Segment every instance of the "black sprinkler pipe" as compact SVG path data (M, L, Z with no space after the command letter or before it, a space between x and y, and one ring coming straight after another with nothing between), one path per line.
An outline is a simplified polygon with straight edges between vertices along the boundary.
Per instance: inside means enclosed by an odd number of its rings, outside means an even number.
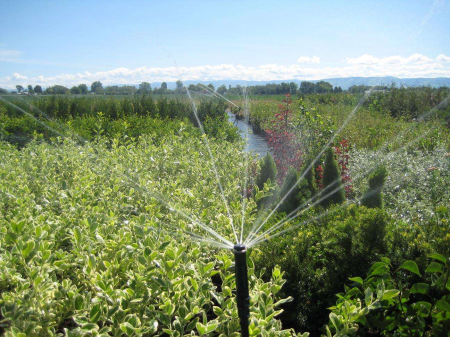
M241 329L241 337L249 337L249 327L250 305L250 301L248 279L247 266L246 255L247 251L245 246L241 244L235 244L233 251L235 258L235 274L236 286L237 290L236 295L237 306Z

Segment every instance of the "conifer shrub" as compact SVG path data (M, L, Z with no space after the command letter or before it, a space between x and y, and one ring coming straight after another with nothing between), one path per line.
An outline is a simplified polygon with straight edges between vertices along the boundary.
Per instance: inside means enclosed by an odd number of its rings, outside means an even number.
M281 186L279 195L281 198L285 198L280 207L279 206L279 211L288 214L295 210L300 204L298 196L299 197L300 189L297 182L299 178L299 172L291 166L288 170L286 175Z
M276 182L276 178L278 173L277 170L276 164L273 158L270 153L266 153L268 154L260 161L260 171L256 178L256 186L257 184L259 190L263 189L265 183L266 183L270 180L271 184L272 183Z
M256 178L255 184L261 192L264 188L264 184L277 185L277 176L278 173L275 161L274 160L270 153L266 153L268 154L260 161L260 171ZM275 190L271 196L267 196L262 198L257 201L257 205L259 209L263 208L270 205L275 199L277 194L278 185Z
M309 170L308 169L311 164L313 160L309 158L305 163L301 171L303 176L305 174L303 179L299 183L299 192L297 197L300 205L309 202L311 198L315 196L317 192L317 188L314 165ZM306 173L306 175L304 171L308 170Z
M345 192L344 188L342 184L341 177L338 165L335 156L334 151L332 147L327 149L326 154L325 163L323 171L323 184L322 197L324 198L321 203L323 207L327 207L333 204L342 204L345 200Z
M369 188L365 193L361 201L364 206L371 208L383 208L383 202L382 189L385 182L386 181L387 171L385 166L378 166L371 174L369 178Z

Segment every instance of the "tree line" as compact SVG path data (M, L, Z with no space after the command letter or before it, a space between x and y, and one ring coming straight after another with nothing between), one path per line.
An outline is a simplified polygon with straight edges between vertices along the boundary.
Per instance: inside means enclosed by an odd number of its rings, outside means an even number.
M29 85L25 88L20 85L16 85L17 91L12 93L43 94L74 94L78 95L83 94L126 95L141 94L186 94L186 89L181 80L177 80L175 89L169 89L166 82L162 82L160 87L153 87L149 82L142 82L138 87L131 85L120 86L116 85L104 87L100 81L96 81L91 84L90 91L86 84L80 84L71 88L60 85L50 86L44 90L40 85L33 86ZM246 90L253 95L317 94L340 93L345 91L339 86L334 86L328 82L324 81L313 82L303 81L299 85L294 82L271 83L263 85L246 86ZM221 85L216 89L213 84L206 85L199 83L197 84L191 84L187 87L190 92L202 94L210 94L214 91L222 95L240 95L243 91L242 85L231 86ZM357 85L350 86L346 91L350 93L363 93L369 90L377 92L383 91L388 91L396 87L394 84L390 86L379 86ZM0 88L0 93L10 93L6 90Z

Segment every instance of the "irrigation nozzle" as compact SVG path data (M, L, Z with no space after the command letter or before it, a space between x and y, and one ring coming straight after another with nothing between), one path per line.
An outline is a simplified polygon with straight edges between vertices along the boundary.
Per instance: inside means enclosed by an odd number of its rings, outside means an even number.
M237 244L233 246L233 251L235 258L235 272L236 286L237 290L236 295L237 306L241 329L241 336L245 337L249 336L249 327L250 305L250 301L248 281L247 265L246 256L247 251L245 246L242 244Z

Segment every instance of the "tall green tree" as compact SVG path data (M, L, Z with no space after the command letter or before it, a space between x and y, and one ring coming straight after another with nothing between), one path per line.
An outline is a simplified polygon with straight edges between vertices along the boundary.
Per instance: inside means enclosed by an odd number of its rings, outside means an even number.
M328 93L332 92L333 88L333 86L329 83L324 81L320 81L315 84L315 92L318 93Z
M371 208L383 208L383 200L382 189L385 183L387 175L387 171L385 166L379 166L369 175L369 187L362 198L361 203L365 206Z
M300 93L305 94L309 94L314 92L315 88L315 84L311 82L303 81L302 81L299 89Z
M179 79L176 83L176 90L178 93L182 93L183 91L184 86L182 81L180 80Z
M329 147L326 152L325 162L324 166L323 175L323 187L321 199L322 197L323 199L321 202L322 206L327 207L333 204L342 204L345 200L345 192L344 188L342 184L341 177L338 165L335 156L333 148Z
M30 93L34 93L32 85L28 85L27 88L28 88L28 92Z
M101 93L103 88L103 86L101 82L100 81L96 81L91 84L91 92L97 93Z
M71 94L81 94L81 89L77 86L73 86L70 90Z
M34 92L38 94L42 94L43 91L41 86L40 85L36 85L34 88Z
M142 82L139 86L139 88L138 93L143 94L148 94L150 93L152 89L150 83L146 82Z
M19 85L16 85L17 90L20 94L23 90L23 86Z
M166 90L167 90L168 86L167 88L167 83L166 82L162 82L161 85L161 89Z
M86 84L79 84L78 87L80 88L81 94L86 94L88 93L88 89Z
M218 93L222 95L224 95L227 91L227 89L225 85L221 85L223 86L218 87L217 92Z

